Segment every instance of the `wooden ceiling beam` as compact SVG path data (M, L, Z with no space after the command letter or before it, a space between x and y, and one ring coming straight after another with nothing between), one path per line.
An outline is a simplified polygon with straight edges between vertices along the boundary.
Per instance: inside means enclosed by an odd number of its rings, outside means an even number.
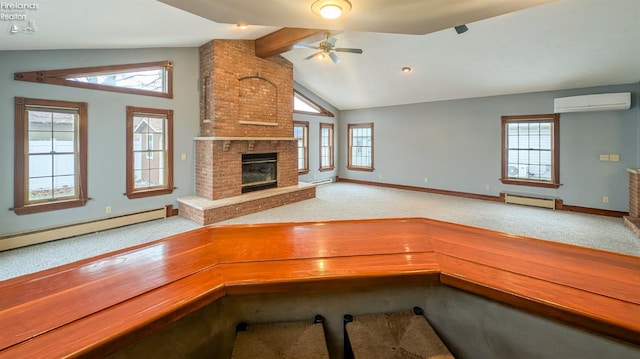
M294 44L303 43L310 43L324 39L324 30L316 29L294 28L283 28L279 30L264 36L255 40L255 53L257 57L265 58L277 55L291 50Z

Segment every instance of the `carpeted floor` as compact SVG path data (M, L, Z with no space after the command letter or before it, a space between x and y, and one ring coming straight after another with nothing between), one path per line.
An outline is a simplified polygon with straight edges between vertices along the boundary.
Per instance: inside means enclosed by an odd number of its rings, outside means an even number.
M622 218L614 218L499 203L433 194L345 183L334 183L317 187L317 198L225 221L217 224L243 224L277 222L296 222L375 218L424 217L536 238L640 256L640 240L624 226ZM12 250L0 252L0 280L35 272L111 251L151 241L199 227L194 223L180 217L170 218Z

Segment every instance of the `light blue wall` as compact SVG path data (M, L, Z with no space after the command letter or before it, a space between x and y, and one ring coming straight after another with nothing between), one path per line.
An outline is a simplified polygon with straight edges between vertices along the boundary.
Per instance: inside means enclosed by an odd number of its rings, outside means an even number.
M338 145L340 142L339 127L338 123L340 118L338 110L330 104L313 93L298 83L294 83L294 88L308 98L312 100L334 114L334 117L300 114L295 112L293 116L295 121L309 121L309 173L299 176L299 181L304 182L312 182L329 178L335 178L340 164L340 159L337 152ZM320 142L320 132L319 127L321 122L334 124L334 170L330 171L319 171L320 163L319 150Z
M170 49L92 50L12 51L0 52L0 154L0 212L0 235L102 218L106 217L105 206L112 206L112 216L156 208L171 204L177 207L176 197L194 194L193 137L197 136L199 125L199 98L198 89L199 53L197 48ZM91 199L85 207L19 216L9 210L13 205L13 151L14 119L13 100L15 96L34 98L88 102L88 194ZM173 194L129 200L125 195L125 109L127 105L174 110L174 183L177 188ZM174 99L168 99L17 81L13 81L13 74L17 72L156 61L169 60L174 61ZM181 160L181 153L186 153L187 159Z
M199 57L197 48L171 49L8 51L0 52L0 150L4 155L0 159L0 235L107 217L105 206L112 206L112 216L156 208L169 204L176 205L176 197L194 194L193 138L198 134L198 79ZM556 195L570 205L624 211L628 210L627 167L640 168L640 135L639 84L459 100L347 111L340 111L296 82L295 88L336 115L331 117L294 114L294 120L309 121L309 173L300 177L300 181L309 182L336 176L347 178L492 195L505 191L514 191ZM13 101L14 96L89 102L89 195L92 199L85 207L20 216L9 210L13 204ZM502 185L500 181L500 115L547 113L553 112L553 98L594 93L632 91L632 110L563 114L560 121L561 147L561 186L558 190ZM170 195L130 200L125 197L125 109L127 105L174 109L174 181L177 189ZM15 72L153 61L170 60L174 62L174 99L167 99L16 81L12 77ZM375 172L350 171L346 169L346 131L347 123L375 122ZM335 171L319 172L319 122L335 123ZM603 162L598 160L598 154L620 154L621 162ZM602 196L609 196L609 204L602 204ZM180 160L181 153L187 154L187 161Z
M628 212L628 167L637 168L639 163L640 115L638 104L639 83L603 87L446 101L387 107L342 111L339 132L344 141L339 143L340 168L338 175L342 178L406 185L497 196L500 192L509 191L533 193L556 196L564 200L564 204ZM559 97L608 92L632 92L632 109L625 111L610 111L562 114L560 120L560 177L562 186L557 189L504 185L499 181L501 170L501 115L512 115L553 113L553 98ZM351 171L346 168L347 149L346 144L347 123L374 122L374 172ZM620 154L620 162L604 162L599 160L599 154ZM609 196L609 204L602 203L602 196Z

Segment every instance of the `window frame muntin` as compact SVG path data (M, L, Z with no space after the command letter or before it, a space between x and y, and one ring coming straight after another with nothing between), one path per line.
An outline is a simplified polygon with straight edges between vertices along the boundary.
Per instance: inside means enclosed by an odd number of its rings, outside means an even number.
M347 169L351 170L372 172L375 170L374 163L374 127L374 122L368 123L353 123L347 124ZM356 166L352 165L352 139L353 141L352 130L354 128L371 128L371 163L370 167Z
M134 199L162 195L170 194L174 191L173 166L173 110L132 106L126 106L126 190L125 195L130 199ZM166 132L163 137L165 142L165 174L166 180L164 186L157 186L141 189L136 189L134 183L134 166L135 162L134 157L135 153L133 143L133 129L134 117L138 114L143 114L155 116L162 116L166 117Z
M560 162L559 139L560 135L559 128L559 122L560 114L556 113L550 114L517 115L501 116L501 127L502 131L501 138L501 157L501 176L500 181L504 184L536 187L551 188L558 188L561 186L560 179ZM550 123L552 128L551 135L551 156L552 162L551 177L551 181L524 179L516 179L508 177L508 148L507 144L508 140L507 125L511 123L519 123L526 122Z
M89 199L88 194L87 168L88 158L88 104L84 102L79 102L18 97L14 97L14 205L11 209L18 215L30 214L84 206ZM78 114L77 136L78 140L78 157L75 164L78 178L77 198L70 199L29 201L27 194L29 186L27 182L28 178L26 171L28 167L28 138L28 128L26 112L28 107L76 109Z
M334 139L335 135L334 130L334 123L319 122L319 171L330 171L335 169L334 154L334 147L335 143ZM323 147L322 140L322 134L323 128L328 128L330 132L329 141L330 142L329 149L329 162L330 162L329 166L323 167L322 158L322 151Z
M303 134L304 156L305 165L304 169L299 169L297 165L298 163L298 159L297 155L298 149L298 142L296 139L296 168L298 168L298 174L305 174L309 173L309 121L292 121L295 129L296 125L304 127Z

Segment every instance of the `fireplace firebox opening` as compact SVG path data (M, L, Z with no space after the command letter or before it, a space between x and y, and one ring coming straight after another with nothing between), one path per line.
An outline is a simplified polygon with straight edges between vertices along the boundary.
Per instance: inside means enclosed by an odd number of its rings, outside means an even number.
M266 189L277 187L277 153L261 153L259 154L242 154L242 193L246 193Z

